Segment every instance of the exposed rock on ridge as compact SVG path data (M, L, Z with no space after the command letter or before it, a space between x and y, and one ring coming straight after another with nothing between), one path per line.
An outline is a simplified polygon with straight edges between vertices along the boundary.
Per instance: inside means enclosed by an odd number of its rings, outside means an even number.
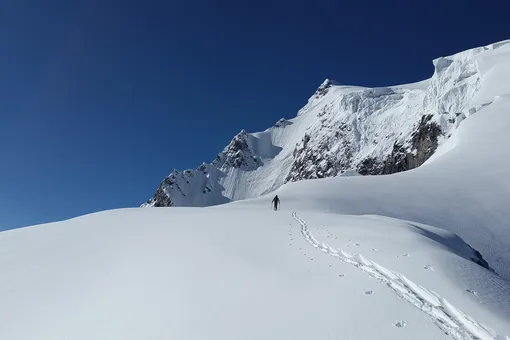
M390 174L415 168L427 161L444 141L448 139L463 120L467 119L490 101L471 104L482 85L477 63L478 55L509 44L505 42L474 49L434 60L434 75L429 79L419 83L388 87L372 88L339 85L328 79L321 84L295 118L288 120L282 119L265 131L257 133L239 132L211 164L204 164L195 170L175 171L162 182L154 196L145 206L205 206L254 197L269 193L289 181L337 176L347 171L354 171L363 175L375 175Z

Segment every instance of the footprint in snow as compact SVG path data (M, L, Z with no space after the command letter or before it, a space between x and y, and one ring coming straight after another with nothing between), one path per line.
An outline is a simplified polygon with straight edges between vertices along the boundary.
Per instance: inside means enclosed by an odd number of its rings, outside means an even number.
M332 267L333 265L334 264L329 264L329 267Z
M400 328L404 327L406 326L406 322L404 321L400 321L393 323L393 326Z
M406 253L401 255L405 257L410 257L410 255Z
M372 248L372 251L379 251L375 248Z
M466 289L466 293L467 292L476 296L478 296L478 293L477 292L470 289Z
M346 275L342 274L337 275L340 277L344 277Z
M434 268L430 265L426 265L425 264L424 269L434 271Z
M358 243L356 243L355 246L360 246L360 244Z
M370 291L365 291L365 294L368 295L372 295L373 293L373 291L369 290Z

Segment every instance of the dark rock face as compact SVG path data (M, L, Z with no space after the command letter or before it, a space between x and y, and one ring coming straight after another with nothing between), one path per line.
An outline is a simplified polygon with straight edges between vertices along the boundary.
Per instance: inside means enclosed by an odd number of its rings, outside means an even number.
M353 152L351 142L353 135L352 127L348 124L344 122L335 122L331 126L327 121L323 119L319 130L328 130L332 132L319 140L315 140L311 143L313 137L308 132L296 146L293 152L294 162L284 182L291 182L306 179L313 179L331 177L336 176L344 170L349 169L352 162Z
M243 129L239 134L235 136L223 152L219 153L215 160L212 163L215 167L220 168L224 166L230 166L236 168L245 168L251 169L256 168L262 164L261 160L257 157L254 156L248 142L249 134Z
M370 158L365 158L360 164L357 169L358 173L362 175L364 175L381 174L384 166L384 164L380 162L375 158L373 157L368 157Z
M307 133L296 147L293 153L294 161L291 169L284 182L303 180L301 179L313 179L331 177L335 176L344 170L348 168L352 155L349 150L345 152L344 157L338 158L335 154L330 152L330 140L322 140L313 147L309 147L309 142L312 137ZM342 142L346 147L348 143L345 138Z
M154 205L152 206L157 207L169 207L173 206L173 202L169 199L168 195L166 195L161 187L159 187L155 194L153 198Z
M324 96L329 90L329 89L333 84L328 78L324 83L319 86L314 95L315 98L318 99Z
M389 174L408 170L416 168L423 164L435 151L438 145L438 138L441 134L441 129L436 123L431 121L432 115L423 116L417 128L412 135L407 148L397 144L395 144L391 155L384 161L384 165L382 170L382 174Z
M472 248L474 252L476 257L470 259L473 261L473 262L491 271L492 272L496 273L494 269L490 267L488 263L483 257L480 252Z
M163 180L163 181L158 188L152 199L147 202L146 204L151 205L155 207L171 207L174 205L173 203L165 192L163 188L172 185L171 181L172 180L168 177Z
M366 158L357 164L353 162L353 155L354 151L350 141L353 135L352 126L342 123L335 126L336 132L328 138L314 142L312 147L310 134L306 134L294 150L294 162L285 182L336 176L344 170L355 168L360 175L376 175L389 174L409 170L420 166L434 153L438 145L438 138L442 134L440 126L432 120L432 115L424 115L418 123L415 130L407 141L401 143L395 142L390 154L382 159L371 157ZM330 149L341 150L340 154Z
M436 150L438 146L438 139L442 133L441 129L438 124L432 121L432 115L427 115L422 117L417 129L411 136L411 151L415 153L411 158L407 158L408 169L416 168L424 163Z
M186 195L178 183L178 178L184 179L185 184L189 184L189 180L194 176L193 172L190 170L186 170L182 172L175 170L163 180L157 190L152 199L147 202L146 201L146 205L157 207L170 207L174 206L174 202L172 202L167 193L164 189L178 190L183 196L187 196Z
M410 139L405 146L395 143L392 152L382 162L374 158L368 158L362 161L356 170L363 175L370 175L391 174L416 168L420 166L436 151L438 144L438 139L442 132L438 124L432 121L432 115L424 115L412 135Z

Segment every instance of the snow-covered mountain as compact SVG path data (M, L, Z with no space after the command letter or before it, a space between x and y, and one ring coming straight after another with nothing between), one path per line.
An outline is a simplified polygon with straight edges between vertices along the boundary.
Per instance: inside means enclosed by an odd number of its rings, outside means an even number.
M0 339L18 340L209 339L277 339L510 340L510 157L510 43L503 42L436 61L436 73L429 82L383 89L384 95L374 95L374 90L348 88L326 83L294 120L280 122L268 131L252 134L241 131L212 164L204 164L196 170L172 173L151 205L206 205L267 192L271 194L204 208L180 207L169 209L123 209L101 212L65 221L0 232ZM329 101L336 107L352 96L365 96L349 113L337 111L339 119L357 118L346 126L343 139L330 139L337 133L326 126L338 126L337 118L323 123L318 115ZM385 176L358 176L366 170L384 173L418 165L435 149L433 155L418 168ZM281 197L281 211L271 211L272 189ZM404 110L414 102L417 108L436 107L438 112ZM378 144L361 137L378 131ZM390 142L381 137L392 132L391 126L399 129ZM321 165L324 160L333 162L331 174ZM298 175L329 178L297 181ZM451 83L448 91L436 91L440 83ZM446 119L450 112L458 111L454 124ZM354 150L350 157L331 150ZM382 108L369 114L360 107ZM344 161L351 170L341 173ZM465 73L472 63L474 74Z
M355 171L362 175L390 174L415 168L427 161L440 145L450 138L462 121L474 114L494 100L493 93L504 93L510 84L493 81L494 77L506 77L504 66L508 59L509 40L433 60L434 73L430 79L412 84L375 88L343 86L327 79L292 120L282 119L265 131L256 133L240 132L211 163L204 163L195 170L174 171L164 179L152 199L142 206L209 206L263 195L273 191L290 181L338 176L345 171Z

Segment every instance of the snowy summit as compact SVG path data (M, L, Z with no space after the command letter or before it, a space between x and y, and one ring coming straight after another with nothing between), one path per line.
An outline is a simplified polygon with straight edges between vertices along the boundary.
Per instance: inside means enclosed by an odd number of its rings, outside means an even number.
M294 119L288 120L281 119L272 127L262 132L254 133L240 132L210 164L205 163L195 170L175 171L164 179L153 198L143 205L150 206L210 206L230 201L256 197L274 191L287 182L336 176L346 170L355 171L363 175L390 174L415 168L421 165L454 134L462 121L493 101L496 94L510 92L508 83L498 81L509 76L505 68L508 57L509 40L434 60L435 71L431 78L417 83L377 88L342 86L328 79L323 82Z
M434 60L435 71L430 79L412 84L375 88L344 86L326 79L293 120L279 120L273 127L259 133L240 132L211 163L204 163L195 170L172 171L144 207L173 207L168 209L140 208L105 211L60 222L8 231L0 233L0 339L12 340L213 339L275 339L510 340L510 184L508 151L510 136L510 40ZM280 198L279 210L273 211L272 201L276 194Z

